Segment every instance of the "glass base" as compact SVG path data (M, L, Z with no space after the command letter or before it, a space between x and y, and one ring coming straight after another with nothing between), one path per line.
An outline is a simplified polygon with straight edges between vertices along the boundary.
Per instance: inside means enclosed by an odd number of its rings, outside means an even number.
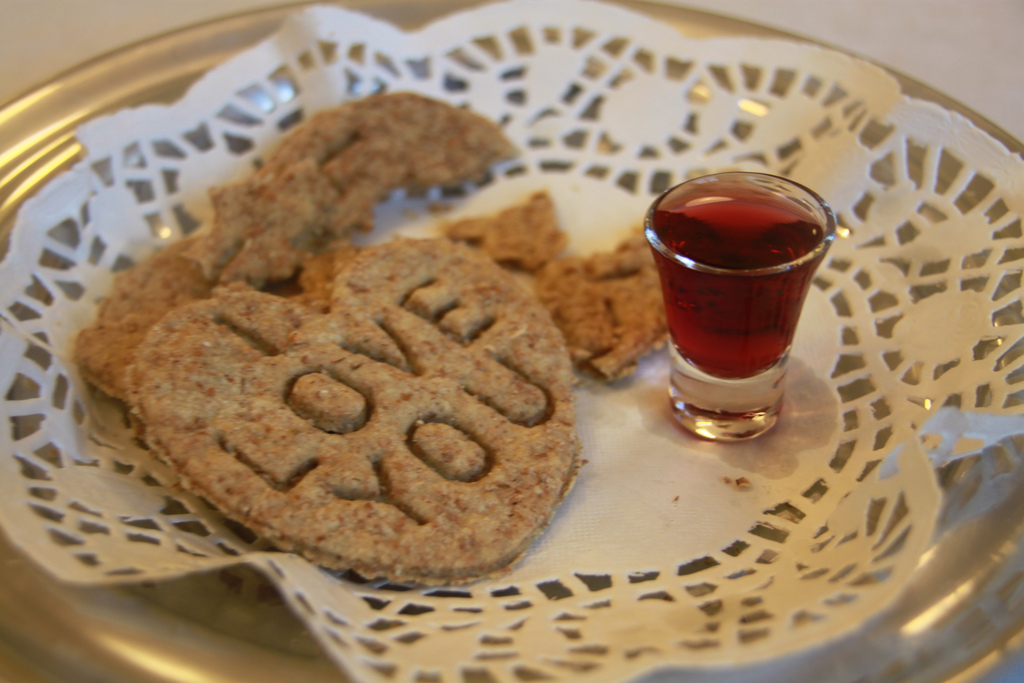
M698 436L711 440L727 441L749 439L765 433L776 423L783 399L782 384L786 369L786 356L764 372L750 378L728 379L710 375L695 367L670 346L672 359L670 394L673 413L678 422L685 428Z

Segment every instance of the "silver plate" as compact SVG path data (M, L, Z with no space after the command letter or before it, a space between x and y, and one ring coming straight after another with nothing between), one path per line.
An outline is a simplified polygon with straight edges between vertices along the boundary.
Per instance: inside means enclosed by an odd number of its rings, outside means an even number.
M314 682L344 680L340 672L324 657L269 584L251 572L235 569L161 584L124 588L85 588L59 583L19 554L0 535L0 564L4 580L0 586L0 676L13 681L262 681L293 680ZM71 166L82 154L73 130L87 119L141 103L174 101L206 70L272 33L295 5L241 15L196 26L114 52L66 73L0 109L0 137L7 141L0 153L0 242L7 235L20 205L42 185ZM914 670L881 671L871 681L970 681L990 671L1021 638L1024 616L1007 614L1004 621L979 627L978 638L957 655L948 653ZM1023 510L1007 509L978 521L984 535L968 529L943 541L938 551L946 558L970 558L976 594L982 593L986 580L1005 568L1016 549L1000 548L1002 540L1019 538ZM622 2L626 7L649 14L691 36L761 36L794 38L777 31L710 14L644 2ZM962 571L952 577L937 571L917 582L886 619L896 625L933 606L959 600L950 610L950 619L971 611L973 593L962 592ZM433 1L343 2L406 29L479 3L465 0ZM1024 152L1024 145L962 105L913 80L894 73L906 93L964 114L1015 153ZM771 668L735 673L736 681L775 680ZM686 681L722 681L722 673L690 673ZM1024 501L1007 507L1024 508Z

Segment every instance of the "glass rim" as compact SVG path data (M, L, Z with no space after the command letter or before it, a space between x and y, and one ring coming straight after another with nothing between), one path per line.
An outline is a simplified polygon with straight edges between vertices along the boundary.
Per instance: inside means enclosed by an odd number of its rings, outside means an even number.
M732 171L702 175L683 181L665 190L656 197L646 212L644 220L644 233L649 244L665 257L688 268L702 272L736 276L754 277L781 273L818 258L826 252L836 237L837 225L835 214L828 203L816 192L800 183L782 176L761 172ZM681 187L702 182L709 182L718 179L738 179L760 181L757 186L770 191L769 183L781 184L805 194L804 198L816 214L820 212L823 219L818 221L823 229L823 236L813 249L795 259L777 265L758 268L730 268L711 265L674 252L663 243L652 226L654 213L662 201L671 193ZM788 197L789 201L799 201Z

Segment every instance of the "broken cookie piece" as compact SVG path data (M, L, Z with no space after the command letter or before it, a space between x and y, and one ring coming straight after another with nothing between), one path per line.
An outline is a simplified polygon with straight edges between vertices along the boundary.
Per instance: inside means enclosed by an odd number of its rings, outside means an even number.
M311 158L284 167L268 167L241 182L212 188L210 194L214 210L214 222L210 232L197 237L186 255L198 262L208 278L221 282L244 281L258 288L268 282L288 279L295 273L301 261L335 238L372 223L374 198L340 193Z
M193 242L187 239L167 246L138 265L116 275L111 292L101 303L94 324L79 333L73 352L74 359L86 380L115 398L123 399L127 392L124 375L125 368L149 328L171 310L190 302L208 298L213 288L196 264L183 256Z
M360 248L344 240L341 240L326 250L304 260L296 280L300 291L294 298L308 306L317 310L324 311L328 310L337 271L346 263L360 253Z
M535 271L558 256L567 243L567 236L559 227L554 205L548 193L541 191L531 195L526 202L508 208L489 216L467 218L450 223L443 227L443 233L449 238L479 248L502 266L529 271Z
M480 179L491 165L516 153L498 125L469 111L411 93L393 93L362 98L319 113L286 137L258 172L242 182L212 191L215 215L211 230L203 235L188 254L200 264L208 277L221 283L242 280L259 287L267 280L291 278L305 258L324 244L372 228L374 205L397 189L413 190Z
M635 371L639 359L662 344L667 339L667 329L659 277L650 249L642 233L637 232L611 252L598 253L588 257L570 257L553 261L539 271L536 284L537 292L565 337L576 368L605 382L622 378Z

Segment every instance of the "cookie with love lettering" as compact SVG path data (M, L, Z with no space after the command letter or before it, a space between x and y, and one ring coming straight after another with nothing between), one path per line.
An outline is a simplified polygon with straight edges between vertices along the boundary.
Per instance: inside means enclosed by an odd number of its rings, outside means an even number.
M536 297L487 257L467 247L442 240L399 240L364 250L340 266L327 313L256 291L228 291L173 311L150 330L128 373L132 405L153 451L179 473L183 485L276 544L325 567L354 570L365 576L428 584L463 582L505 571L541 533L573 484L579 463L571 364L561 335Z

